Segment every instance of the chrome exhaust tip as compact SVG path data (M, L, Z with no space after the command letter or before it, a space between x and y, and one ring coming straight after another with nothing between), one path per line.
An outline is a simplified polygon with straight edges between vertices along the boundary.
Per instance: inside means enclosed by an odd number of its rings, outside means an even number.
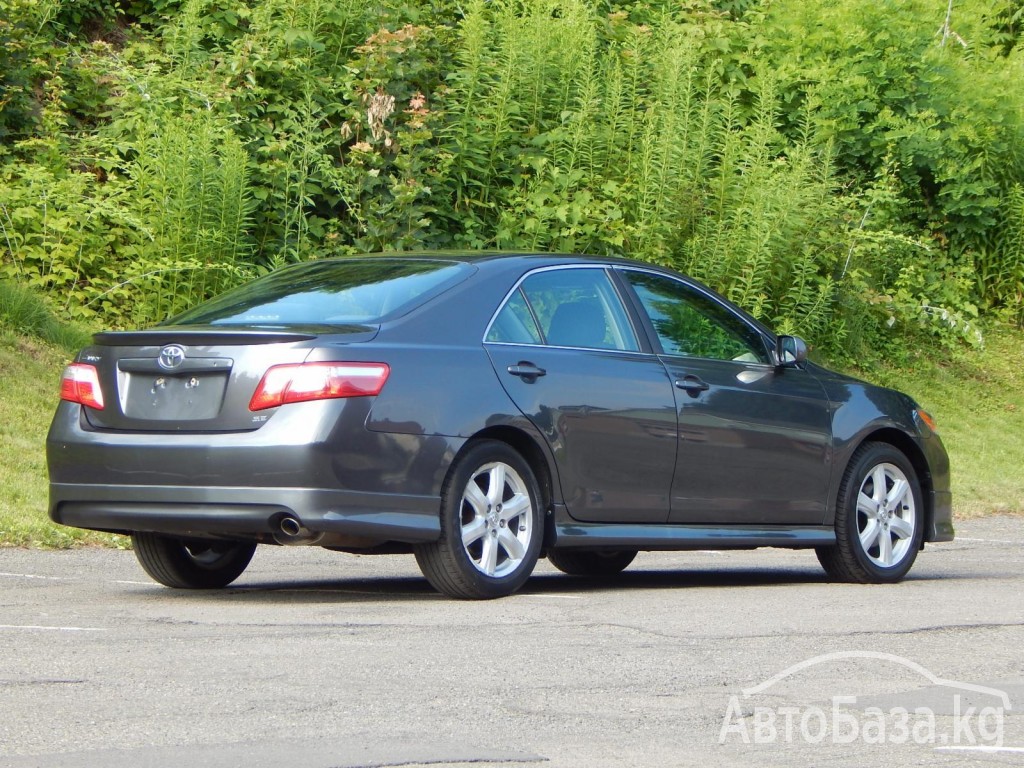
M303 526L299 519L291 515L287 515L281 519L277 525L279 533L274 534L274 539L278 544L294 546L317 545L325 535L322 533L314 533Z

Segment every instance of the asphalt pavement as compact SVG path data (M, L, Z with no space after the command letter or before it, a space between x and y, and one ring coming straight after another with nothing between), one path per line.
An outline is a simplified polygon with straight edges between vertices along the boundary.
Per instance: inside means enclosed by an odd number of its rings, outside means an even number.
M891 587L828 584L811 551L644 553L620 577L598 581L564 576L543 561L524 591L507 599L463 603L436 595L421 577L411 556L353 556L306 548L260 548L246 573L229 589L210 592L176 592L149 582L130 552L93 549L58 552L0 549L0 766L90 768L205 766L344 768L351 766L702 766L1023 765L1024 757L1024 518L991 518L959 522L956 542L927 547L906 582Z

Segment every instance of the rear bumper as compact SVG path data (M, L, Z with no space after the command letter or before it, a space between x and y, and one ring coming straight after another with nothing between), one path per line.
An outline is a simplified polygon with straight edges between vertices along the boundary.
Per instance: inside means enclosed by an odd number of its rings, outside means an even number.
M50 486L49 516L55 521L68 526L121 533L140 531L185 536L222 536L271 541L285 517L292 517L310 534L329 534L356 539L412 543L439 538L440 489L450 463L464 439L416 434L369 432L364 426L368 405L363 398L299 403L282 410L257 430L238 433L168 433L122 432L90 429L81 416L79 405L60 403L46 443Z
M143 531L181 536L213 536L270 538L279 533L282 519L292 517L313 534L336 534L373 540L414 543L435 540L440 536L439 515L440 498L433 497L291 488L199 488L176 486L136 486L50 483L50 517L56 522L69 526L120 533Z

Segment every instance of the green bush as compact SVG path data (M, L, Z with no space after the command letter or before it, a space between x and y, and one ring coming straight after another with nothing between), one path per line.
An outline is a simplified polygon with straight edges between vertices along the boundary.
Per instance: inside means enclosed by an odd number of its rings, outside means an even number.
M839 172L872 198L867 229L877 231L881 220L888 232L911 237L918 245L907 252L900 238L874 238L875 252L888 240L897 247L883 258L898 265L905 279L888 281L880 293L899 292L958 335L963 335L964 323L949 324L950 317L975 317L979 307L1004 310L1020 319L1019 258L1012 248L1018 209L1014 192L1024 176L1024 94L1018 86L1024 75L1024 61L1018 48L1020 3L968 1L956 3L947 19L945 6L913 0L867 5L849 0L821 4L786 0L772 4L757 31L763 53L778 65L786 105L799 105L814 98L813 136L834 144ZM888 193L880 197L870 190L882 177ZM978 280L964 280L961 275L977 272Z
M10 142L29 137L37 127L38 97L35 91L46 76L46 50L51 46L48 36L41 33L52 16L53 7L30 0L0 0L0 159L8 155Z
M476 0L419 4L390 0L137 0L119 5L62 4L52 0L0 0L0 250L0 274L45 293L64 316L118 326L152 323L260 271L288 262L358 251L421 248L545 249L629 255L691 272L784 331L802 333L825 355L843 360L871 349L895 358L919 344L974 344L990 318L1024 321L1024 146L1019 2L964 0L947 9L917 0L870 6L848 0L645 1L624 3L589 0Z

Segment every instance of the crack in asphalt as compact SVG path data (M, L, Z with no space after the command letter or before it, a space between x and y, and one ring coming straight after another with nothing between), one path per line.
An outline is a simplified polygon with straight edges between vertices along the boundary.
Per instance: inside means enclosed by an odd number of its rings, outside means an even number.
M673 634L627 624L609 623L591 623L584 626L588 628L610 627L631 630L639 634L644 634L671 640L716 640L723 639L736 640L777 639L781 637L790 638L824 638L842 636L869 636L910 635L942 631L998 629L1024 627L1024 622L983 622L966 624L948 624L887 630L883 629L873 630L848 630L832 632L814 632L802 631L766 634Z

